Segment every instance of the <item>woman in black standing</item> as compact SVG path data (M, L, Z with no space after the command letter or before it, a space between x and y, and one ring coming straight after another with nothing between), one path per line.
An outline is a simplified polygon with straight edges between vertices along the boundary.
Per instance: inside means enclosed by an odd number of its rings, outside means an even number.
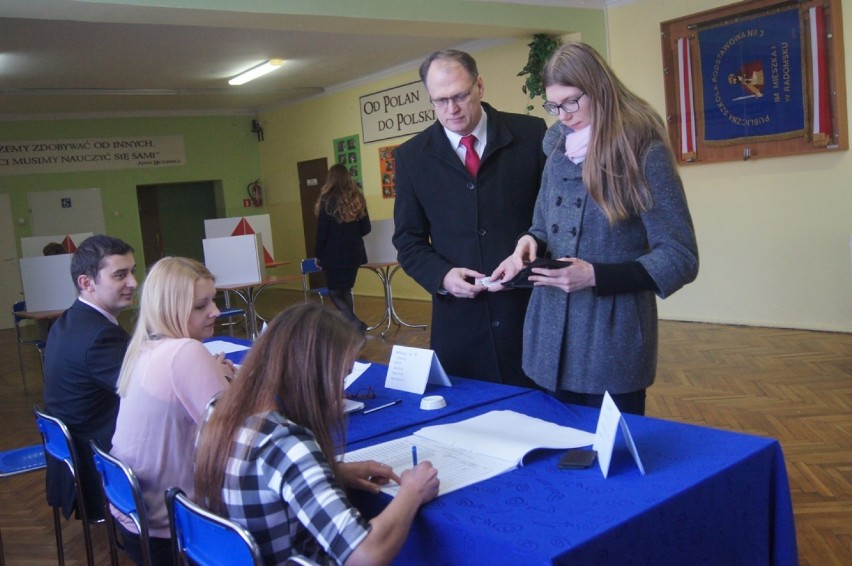
M326 275L327 285L332 301L350 324L362 331L367 330L367 325L355 316L352 292L359 266L368 261L362 237L370 232L371 226L365 199L346 167L341 164L335 164L329 169L326 181L314 209L318 217L315 256Z

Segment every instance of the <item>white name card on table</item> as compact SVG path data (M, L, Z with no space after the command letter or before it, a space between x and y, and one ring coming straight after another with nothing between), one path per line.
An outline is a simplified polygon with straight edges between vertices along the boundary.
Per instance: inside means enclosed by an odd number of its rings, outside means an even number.
M70 272L71 254L61 254L52 256L28 257L20 259L20 268L26 306L26 310L31 312L64 310L70 307L77 297L77 291Z
M217 287L247 285L254 285L260 283L264 274L263 247L261 238L259 234L245 235L203 239L203 245L205 264L215 277Z
M622 431L628 448L642 475L646 474L636 447L624 418L607 391L603 401L595 435L593 447L597 453L597 457L603 476L607 477L619 425Z
M433 350L395 345L392 350L385 385L387 389L394 389L422 395L428 383L450 386L452 385L436 354Z

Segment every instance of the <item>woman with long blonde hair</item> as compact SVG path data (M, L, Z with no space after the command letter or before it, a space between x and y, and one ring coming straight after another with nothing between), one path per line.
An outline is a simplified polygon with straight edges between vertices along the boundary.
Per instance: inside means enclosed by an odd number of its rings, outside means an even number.
M180 257L167 257L158 261L149 272L142 289L139 317L119 374L118 391L121 398L111 453L132 468L139 479L145 501L151 538L151 552L156 564L170 564L172 560L168 518L163 494L168 487L178 486L188 493L193 493L192 455L197 426L202 420L206 405L214 395L224 389L234 374L233 364L220 355L213 357L200 341L212 335L214 323L219 312L214 301L215 293L214 278L204 265L194 260ZM115 512L130 555L141 565L140 539L131 520Z
M326 275L326 282L331 300L347 320L355 327L364 332L368 326L355 316L352 293L359 266L368 261L363 239L372 229L365 199L346 167L341 164L335 164L329 169L326 180L314 209L318 219L315 255Z
M663 120L651 106L628 89L595 50L584 43L570 43L557 48L542 72L546 95L545 111L559 120L547 131L543 144L547 159L530 231L519 239L514 253L490 275L497 283L509 282L528 262L539 258L562 259L570 266L532 267L533 290L524 325L523 369L537 384L566 402L599 407L608 391L621 411L644 414L646 389L654 382L657 356L657 296L664 299L697 277L698 253L692 221ZM489 291L502 291L503 285L492 285Z
M425 461L397 476L390 467L376 462L340 462L336 455L335 437L343 444L343 382L364 342L363 336L335 314L315 304L302 303L286 309L272 320L244 361L239 378L213 403L200 433L195 466L196 499L211 510L241 524L250 531L260 547L265 564L284 564L292 554L306 555L319 563L388 564L402 547L418 507L438 495L437 471ZM383 512L368 522L350 503L344 489L360 489L375 492L388 481L400 482L400 491Z

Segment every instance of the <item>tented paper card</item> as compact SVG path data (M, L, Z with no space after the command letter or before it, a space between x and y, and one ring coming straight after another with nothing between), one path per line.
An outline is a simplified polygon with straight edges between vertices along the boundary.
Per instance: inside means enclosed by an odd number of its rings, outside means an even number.
M399 390L422 395L428 383L453 386L433 350L409 347L397 345L393 347L385 383L386 388Z

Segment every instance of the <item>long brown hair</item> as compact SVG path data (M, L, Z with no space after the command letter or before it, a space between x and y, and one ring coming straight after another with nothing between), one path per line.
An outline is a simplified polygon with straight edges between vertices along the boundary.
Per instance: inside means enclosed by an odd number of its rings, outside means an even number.
M363 218L366 213L366 200L348 170L344 165L337 163L329 169L326 180L314 209L315 214L319 216L320 210L324 210L339 223L352 222Z
M583 43L575 42L559 46L543 69L543 83L545 87L557 85L576 87L589 97L592 127L591 138L583 169L583 180L592 198L603 210L610 222L614 223L650 209L652 201L640 161L642 153L653 140L662 140L668 148L668 134L663 120L652 106L629 90L615 75L610 67L593 48Z
M312 431L329 464L334 467L336 463L334 437L345 443L343 427L343 379L350 371L364 340L362 336L336 313L310 303L300 303L286 309L272 320L248 354L238 376L216 402L216 409L200 432L195 463L195 491L197 500L215 512L224 513L221 496L227 463L237 431L253 415L271 411L281 411L287 419Z

